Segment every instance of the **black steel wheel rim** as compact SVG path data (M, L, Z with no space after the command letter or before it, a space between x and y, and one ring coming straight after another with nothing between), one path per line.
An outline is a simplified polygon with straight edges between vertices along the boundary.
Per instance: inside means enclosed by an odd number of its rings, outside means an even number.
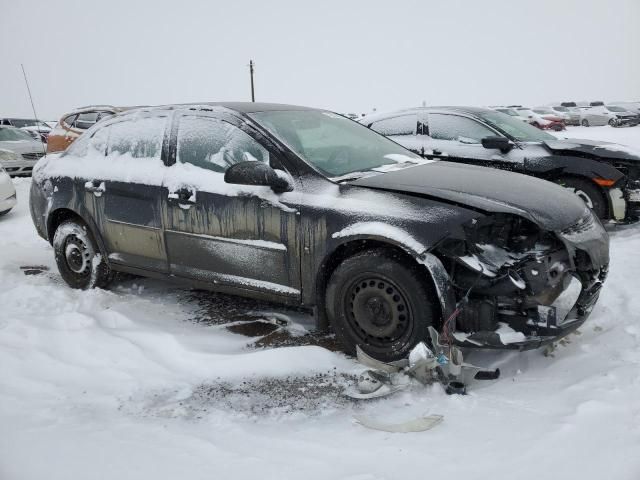
M400 346L407 342L411 336L414 326L414 313L404 291L394 282L381 274L363 274L350 282L345 289L343 295L344 312L348 326L358 343L384 350L392 346Z
M83 277L89 276L91 272L91 253L85 242L80 238L75 235L71 235L65 240L64 247L64 254L65 262L69 270L76 275Z

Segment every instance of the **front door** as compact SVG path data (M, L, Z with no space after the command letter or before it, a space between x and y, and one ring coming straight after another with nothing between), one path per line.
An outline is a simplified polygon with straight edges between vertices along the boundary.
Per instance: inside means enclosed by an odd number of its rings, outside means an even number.
M434 157L444 160L497 168L520 172L524 171L524 156L519 148L513 148L508 152L503 152L497 149L488 149L482 146L482 138L501 135L486 125L476 120L465 116L453 114L434 113L428 115L429 145Z
M184 113L176 119L177 125L172 136L172 148L175 152L175 164L168 168L164 184L168 190L165 202L167 221L165 234L170 270L173 275L246 290L271 293L285 297L300 298L300 277L297 193L293 191L279 194L264 186L231 185L224 182L224 173L230 165L243 161L258 161L272 163L274 153L256 139L258 135L240 127L233 119L226 121L204 112Z

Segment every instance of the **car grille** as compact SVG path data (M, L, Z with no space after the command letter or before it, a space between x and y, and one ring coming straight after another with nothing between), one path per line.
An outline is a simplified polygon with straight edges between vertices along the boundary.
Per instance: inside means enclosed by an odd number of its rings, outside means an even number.
M42 152L36 152L32 153L23 153L22 156L24 159L29 160L39 160L45 154Z

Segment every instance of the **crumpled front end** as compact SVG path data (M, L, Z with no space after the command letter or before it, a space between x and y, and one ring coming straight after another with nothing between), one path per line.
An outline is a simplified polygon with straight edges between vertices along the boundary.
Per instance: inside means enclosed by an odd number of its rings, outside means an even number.
M451 238L439 245L435 252L443 262L449 276L456 309L444 315L443 337L450 342L465 347L527 350L539 347L557 340L575 330L587 319L597 300L607 273L609 258L609 238L600 222L587 209L579 221L567 228L557 232L545 231L529 220L513 215L500 214L483 217L464 227L464 238Z

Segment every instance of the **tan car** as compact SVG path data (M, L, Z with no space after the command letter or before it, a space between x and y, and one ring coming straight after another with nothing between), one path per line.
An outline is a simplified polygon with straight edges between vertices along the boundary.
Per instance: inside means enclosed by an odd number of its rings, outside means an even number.
M52 131L48 134L47 153L63 151L86 130L102 119L110 117L119 112L127 109L127 108L103 105L87 106L66 114L60 119Z

